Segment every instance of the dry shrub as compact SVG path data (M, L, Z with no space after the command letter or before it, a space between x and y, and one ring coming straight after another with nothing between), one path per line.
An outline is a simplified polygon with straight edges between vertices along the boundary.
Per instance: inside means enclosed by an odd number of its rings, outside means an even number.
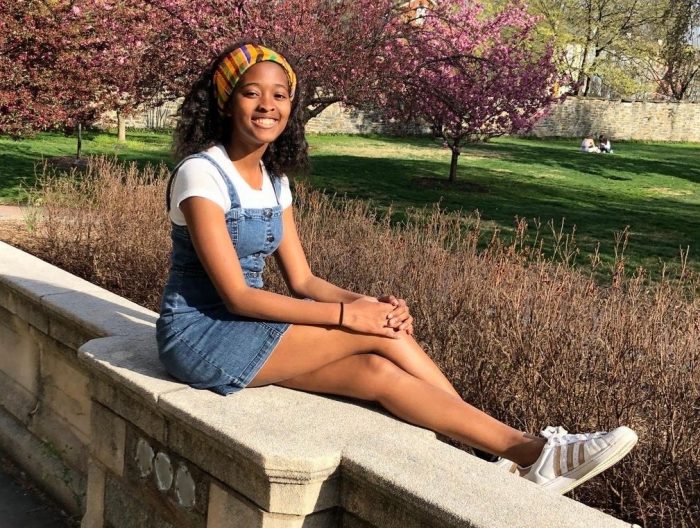
M157 308L161 289L167 273L167 264L170 250L169 233L170 226L165 211L165 189L167 170L164 166L140 169L134 164L124 165L109 157L91 158L85 171L60 175L45 168L34 202L42 208L35 225L36 244L45 258L60 267L152 309Z
M638 432L641 442L626 460L576 490L576 499L644 526L698 526L700 513L700 302L696 296L697 278L648 284L642 272L626 279L621 254L612 286L602 287L591 277L572 270L568 264L573 251L566 237L560 237L559 261L544 258L536 243L527 244L526 225L520 221L515 239L507 243L494 236L487 250L478 250L479 219L445 214L436 208L409 213L408 222L397 227L373 214L368 204L329 197L298 185L296 189L296 214L303 243L313 269L320 276L345 287L375 295L390 292L407 299L415 317L417 338L449 377L465 399L514 426L535 432L549 424L566 426L571 432L607 429L626 423ZM164 280L170 246L165 212L163 170L124 168L104 158L93 161L85 178L52 178L43 190L44 214L37 231L48 260L154 309ZM265 275L271 290L287 292L273 265Z

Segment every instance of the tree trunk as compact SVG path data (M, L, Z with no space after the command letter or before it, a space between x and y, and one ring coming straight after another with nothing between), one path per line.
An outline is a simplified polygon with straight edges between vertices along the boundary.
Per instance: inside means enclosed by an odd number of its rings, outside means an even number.
M457 174L457 168L458 158L461 152L459 147L456 143L452 147L451 166L450 164L449 182L453 184L456 180Z
M584 78L583 92L582 96L587 97L589 94L589 92L591 84L591 79L587 74Z
M117 111L118 133L118 142L126 142L126 132L125 121L121 113L122 112Z
M78 123L77 138L77 148L76 159L79 160L81 155L82 143L82 132L81 123Z

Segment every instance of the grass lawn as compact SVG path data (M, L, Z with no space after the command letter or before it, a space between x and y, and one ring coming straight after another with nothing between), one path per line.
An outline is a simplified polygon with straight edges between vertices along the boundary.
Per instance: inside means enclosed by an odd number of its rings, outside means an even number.
M41 164L44 159L56 157L75 156L77 145L76 136L67 137L59 133L42 133L33 138L16 141L0 135L0 203L24 203L27 198L26 189L34 184L36 171L41 172ZM91 132L83 133L82 146L82 155L116 155L120 160L136 162L140 164L170 162L169 147L170 135L143 131L127 133L127 140L124 144L118 142L115 134Z
M630 241L626 254L628 266L659 270L661 261L677 260L680 248L690 247L690 258L696 270L700 270L700 144L640 143L615 143L613 155L586 154L578 151L579 140L549 140L502 138L465 148L459 160L458 181L453 186L448 183L450 152L431 139L362 138L347 136L310 136L314 169L309 179L315 187L360 198L369 198L383 205L392 203L399 211L405 207L427 205L438 201L448 210L479 211L488 224L511 230L516 216L548 222L552 218L558 226L563 218L568 229L575 225L578 244L584 254L592 252L597 241L601 241L601 252L606 262L613 262L614 233L630 226ZM588 258L584 256L578 261L584 265Z
M585 264L597 241L601 242L601 253L607 262L612 262L614 233L630 225L630 244L626 252L628 266L659 270L661 261L676 261L680 249L690 245L690 263L700 271L700 144L614 143L614 155L585 154L578 151L579 140L546 140L503 138L465 148L459 162L458 181L453 185L446 183L451 153L431 139L310 135L309 140L313 165L311 174L305 177L315 188L363 199L372 199L380 208L393 204L399 215L405 207L428 205L439 201L445 210L479 211L487 225L511 230L516 216L560 223L564 218L567 231L575 224L578 244L583 251L578 263ZM17 202L27 198L19 182L33 182L34 164L43 157L71 155L75 148L75 139L56 134L40 134L37 138L18 142L0 137L0 202ZM144 132L129 132L127 144L118 144L114 135L89 133L83 138L84 154L115 154L122 160L169 163L169 135Z

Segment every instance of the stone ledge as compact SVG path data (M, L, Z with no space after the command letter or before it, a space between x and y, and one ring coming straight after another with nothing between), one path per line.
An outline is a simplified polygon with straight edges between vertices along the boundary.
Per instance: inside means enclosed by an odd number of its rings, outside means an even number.
M85 523L99 527L101 515L118 515L123 464L134 460L129 448L139 431L161 443L164 457L170 451L205 482L219 481L242 501L257 525L307 525L303 518L323 526L342 518L345 525L408 528L412 526L483 527L528 526L552 524L574 527L621 527L627 524L567 498L554 495L437 440L434 433L399 421L372 405L275 387L248 389L227 397L192 389L169 378L158 361L152 325L156 315L5 244L0 244L0 287L18 292L49 319L59 316L78 328L89 329L101 337L81 345L77 355L89 378L92 395L113 417L92 423L91 442L106 434L95 446L107 471L92 471L93 495L104 495L104 511L96 504ZM177 512L169 495L152 492L142 512L133 511L133 518L189 519L188 511ZM133 440L111 444L109 423L123 423L124 434ZM229 502L219 496L220 508L227 509ZM229 493L219 485L216 493Z
M134 335L154 328L157 314L35 257L0 241L0 288L4 287L17 294L33 305L35 310L41 305L55 318L69 320L95 337L126 335Z

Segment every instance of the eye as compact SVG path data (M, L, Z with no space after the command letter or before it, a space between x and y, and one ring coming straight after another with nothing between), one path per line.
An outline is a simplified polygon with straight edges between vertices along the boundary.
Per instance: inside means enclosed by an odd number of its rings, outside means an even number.
M244 91L243 92L243 96L246 97L254 97L259 96L259 93L257 91L253 90L246 90Z
M274 97L279 100L283 100L288 98L288 96L286 93L282 92L278 92L276 93L275 93Z

